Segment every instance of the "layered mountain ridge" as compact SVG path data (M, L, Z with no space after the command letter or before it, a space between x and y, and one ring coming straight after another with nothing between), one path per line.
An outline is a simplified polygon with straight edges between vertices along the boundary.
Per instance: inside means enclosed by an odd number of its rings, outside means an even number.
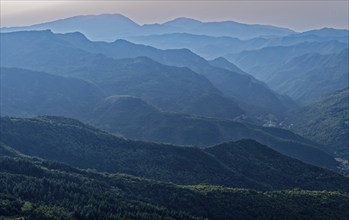
M194 219L349 219L349 162L349 133L348 56L349 30L329 28L299 32L275 26L224 21L205 22L183 16L163 23L141 25L121 14L104 14L100 15L83 15L22 27L0 28L0 219Z
M285 130L268 128L226 120L188 115L162 112L155 107L150 105L139 98L127 96L114 95L109 97L92 84L87 83L82 80L20 69L6 68L1 68L1 103L2 115L25 116L35 116L40 114L49 115L49 114L74 117L97 126L113 133L135 139L157 141L169 143L191 145L206 146L230 140L237 140L243 138L251 138L256 139L282 153L309 163L329 168L336 169L337 164L329 155L316 149L318 145ZM216 108L219 100L214 100L208 103L204 101L202 106L197 102L192 105L212 115L211 108ZM63 86L59 86L58 82L66 85L75 85L68 90ZM222 117L223 111L217 107L216 112ZM214 106L209 105L216 102Z
M197 73L202 75L212 83L212 85L222 92L224 96L234 99L241 106L248 106L243 110L248 111L252 114L264 114L271 113L280 117L286 109L295 107L297 105L286 97L278 95L263 83L246 74L242 74L240 70L237 72L213 66L207 61L188 50L160 50L148 46L138 45L122 40L116 41L113 43L91 42L78 33L61 35L55 35L47 31L40 32L19 32L2 34L3 50L2 66L27 68L57 74L68 74L92 81L96 83L95 73L91 71L100 72L105 74L121 70L116 69L120 65L118 61L113 61L109 58L119 59L130 58L134 59L141 56L145 56L165 65L189 68ZM33 38L36 40L41 38L42 35L44 41L53 47L49 54L42 55L40 51L45 43L29 40ZM25 56L22 52L26 47L32 52L31 56ZM21 50L15 47L20 46L13 41L19 40L24 43L20 45ZM148 69L150 69L159 64L152 63ZM126 68L132 69L131 61ZM254 112L253 109L257 109L261 112ZM100 54L107 56L105 59ZM150 70L153 72L159 71L157 70ZM33 50L33 46L38 49ZM18 54L16 51L22 51ZM109 87L105 85L102 87Z
M185 32L189 30L194 33L199 34L219 35L240 37L243 38L251 38L262 35L286 35L294 32L289 29L276 27L268 25L252 25L239 23L231 21L215 22L201 22L193 19L185 18L179 18L160 24L154 24L138 25L130 19L123 15L119 14L102 14L100 15L91 15L77 16L45 23L24 27L2 28L1 32L17 31L22 30L41 30L50 29L55 32L60 33L64 33L76 31L82 32L92 40L113 41L119 38L123 38L140 34L143 35L158 33L159 34L168 33Z
M143 177L183 184L193 184L204 183L218 185L259 189L280 189L297 187L307 189L341 189L345 191L348 179L334 172L303 163L299 161L282 155L255 141L247 140L225 143L202 150L194 147L188 147L133 141L116 137L75 120L66 118L45 116L36 118L11 118L5 117L1 118L1 137L2 143L26 155L40 157L44 159L58 161L82 168L91 168L101 171L120 172ZM254 172L255 168L266 173ZM266 175L272 175L273 179L265 178ZM229 159L225 157L234 157Z

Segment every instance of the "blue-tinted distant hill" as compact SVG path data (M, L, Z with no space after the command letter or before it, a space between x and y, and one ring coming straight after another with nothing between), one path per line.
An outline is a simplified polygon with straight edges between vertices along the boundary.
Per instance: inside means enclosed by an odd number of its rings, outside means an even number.
M61 49L56 50L52 50L48 53L31 53L30 59L20 64L17 62L11 65L4 60L3 64L10 66L28 67L30 69L44 69L53 74L68 77L66 76L82 79L94 84L105 95L131 95L143 98L164 111L177 112L232 119L244 113L233 99L223 96L221 92L214 87L207 79L186 68L171 67L160 64L148 58L138 58L132 59L116 60L102 56L86 54L83 56L71 56L67 50L67 55L62 56ZM43 74L28 72L25 70L19 70L8 68L2 68L2 90L11 97L6 100L8 105L13 100L21 100L20 92L24 91L23 86L29 88L30 86L30 91L38 91L46 82L46 91L51 89L48 85L55 85L52 89L57 89L58 94L52 94L63 99L74 99L67 93L70 91L74 94L80 88L70 88L67 91L63 90L64 86L60 87L55 84L55 79L53 76L49 77ZM14 92L12 85L16 83L19 78L23 78L21 81L23 85L18 92ZM31 97L31 93L25 93L25 95L30 97L34 100L42 98L35 97ZM58 81L67 81L66 78L57 78ZM27 107L30 109L36 109L36 105ZM34 77L35 74L44 77ZM16 105L10 107L16 110ZM30 64L31 59L36 63ZM90 96L87 91L85 96ZM29 77L33 75L34 79ZM44 55L46 59L42 58Z
M296 100L305 103L317 101L328 94L341 89L349 87L349 50L346 49L341 52L327 55L323 55L315 53L306 54L295 58L273 72L266 81L269 85L281 94L286 94Z
M256 38L248 40L241 40L237 38L229 37L226 36L222 37L217 37L205 35L197 35L186 33L169 33L169 34L138 36L128 37L127 40L135 43L149 45L157 48L164 49L178 49L185 48L189 49L203 57L207 59L211 59L231 53L236 53L240 52L244 50L248 50L261 48L269 43L269 39L263 38Z
M89 41L78 33L59 35L58 36L78 48L94 53L101 53L109 57L118 58L132 58L140 56L146 56L161 63L168 65L182 67L187 67L209 79L215 87L222 91L227 96L233 98L242 106L246 106L245 110L253 109L257 109L256 113L271 113L280 116L286 109L296 107L295 103L287 97L279 95L270 89L267 85L262 82L257 80L237 67L228 69L217 65L211 65L211 63L187 49L161 50L144 45L134 44L124 40L118 40L112 43L94 42Z
M334 53L338 53L343 50L348 48L348 44L333 40L332 41L316 42L304 42L289 46L275 46L265 47L261 49L245 51L239 53L234 55L229 55L225 57L239 67L251 74L259 80L266 81L275 70L281 67L294 58L308 53L330 54Z
M336 169L336 163L332 157L317 149L318 145L286 130L269 128L225 120L164 112L136 97L130 95L126 96L114 95L104 99L105 95L94 85L78 78L65 77L39 72L35 72L22 69L6 68L1 68L1 98L0 115L25 116L48 115L67 116L82 120L112 133L133 139L185 145L194 145L203 147L219 143L223 141L236 140L244 138L253 138L288 156L316 165ZM201 102L197 101L191 110L186 109L185 112L193 112L203 115L219 114L215 117L228 117L236 113L236 106L229 106L229 102L223 101L213 97L211 100L207 98ZM150 91L145 91L138 97L145 97ZM165 98L169 94L162 94ZM132 87L138 87L134 83ZM171 101L176 100L174 96ZM156 96L159 100L161 96ZM194 101L196 97L191 97ZM185 106L182 102L180 106ZM134 94L129 91L128 94Z
M217 144L226 141L245 139L250 138L268 146L277 151L294 158L316 165L330 167L329 164L335 165L334 160L319 150L322 146L301 137L289 131L277 128L271 128L253 125L252 124L236 122L231 120L225 120L182 114L175 114L160 111L155 107L138 98L129 96L111 96L100 102L96 107L88 122L111 133L132 139L184 145L192 145L201 147L205 147Z
M202 22L193 19L182 17L183 18L178 18L159 25L146 25L145 27L151 29L145 33L150 34L178 33L187 33L203 35L216 36L225 36L236 37L242 39L254 38L261 36L284 36L295 32L286 28L282 28L269 25L261 25L257 24L253 25L249 24L245 24L232 21L210 22ZM164 27L165 31L162 30Z
M323 28L321 29L307 31L300 33L296 34L299 36L311 36L328 37L339 37L337 38L344 37L348 37L349 30L345 29L324 28Z
M233 21L211 22L200 22L200 21L188 18L179 18L160 24L148 24L140 26L128 18L120 14L104 14L100 15L91 15L77 16L45 23L24 27L2 28L1 31L6 32L24 30L41 30L50 29L54 32L61 33L73 32L78 31L86 35L89 39L107 41L113 41L120 38L124 38L130 36L155 34L174 33L183 33L202 34L214 36L228 36L242 38L253 38L261 36L283 36L294 33L292 30L268 25L254 25L238 23Z
M87 119L90 115L92 109L103 99L104 95L102 91L98 87L93 84L80 79L68 77L62 77L44 73L30 71L21 69L9 68L5 68L1 67L0 72L0 114L3 115L31 116L40 115L58 115L83 119Z
M72 17L64 19L57 20L45 23L24 27L1 28L1 32L9 32L23 30L45 30L49 29L55 32L59 33L74 32L79 31L85 34L91 39L98 40L112 41L116 39L125 37L135 32L140 26L128 18L120 14L103 14L101 15L84 15Z
M209 60L210 65L213 66L228 70L234 72L242 74L248 75L247 73L243 71L235 65L223 57L218 57L212 60Z
M240 69L236 72L210 65L208 61L186 49L180 50L161 50L148 46L133 44L123 40L119 40L112 43L96 42L89 41L81 33L63 34L54 34L48 31L33 31L31 32L24 32L2 33L2 45L1 56L3 65L33 69L58 74L63 74L79 76L97 83L97 80L105 79L107 72L110 78L112 73L118 70L119 74L114 75L113 77L124 75L127 71L131 71L132 67L138 66L137 73L133 71L130 76L144 72L144 77L151 77L150 72L165 75L159 72L161 66L159 63L172 66L177 66L171 68L186 77L192 78L188 81L193 81L193 77L201 77L201 81L192 82L192 86L208 78L210 86L201 86L201 88L209 89L212 85L223 93L226 97L236 100L240 106L248 106L243 108L255 114L263 114L270 113L281 116L285 110L294 106L293 102L285 97L279 95L269 88L263 83L244 73ZM142 58L138 58L137 62L129 60L127 67L125 61L115 61L114 59L132 58L133 59L140 56L148 57L160 63L154 62L149 59ZM99 72L98 78L92 78L91 71ZM201 92L200 97L206 97L207 92ZM114 90L110 95L114 95L117 87L113 86ZM103 89L107 89L112 88L104 84ZM142 66L141 62L146 62L149 64ZM223 99L216 96L216 100L223 100ZM171 81L170 75L166 79ZM110 84L110 80L103 81ZM133 83L138 82L137 81L128 81ZM124 87L118 87L119 91ZM127 86L127 82L122 85ZM194 90L196 87L191 86Z
M158 35L154 34L143 36L138 36L128 37L127 40L136 43L150 45L162 49L177 49L186 48L191 50L201 56L207 59L213 59L222 56L226 56L229 54L236 54L246 50L253 50L260 49L264 47L279 46L288 46L306 42L318 42L333 41L333 40L344 43L348 43L349 37L348 30L329 29L322 29L320 30L316 30L300 33L296 33L285 36L268 38L264 37L260 37L246 40L242 40L237 38L222 36L217 37L205 35L197 35L186 33L175 33Z
M271 39L270 42L269 46L273 46L280 45L286 46L304 42L319 42L332 41L336 41L344 43L348 43L349 39L349 30L345 29L323 28L324 29L306 31L304 32L292 34L288 35L288 36Z

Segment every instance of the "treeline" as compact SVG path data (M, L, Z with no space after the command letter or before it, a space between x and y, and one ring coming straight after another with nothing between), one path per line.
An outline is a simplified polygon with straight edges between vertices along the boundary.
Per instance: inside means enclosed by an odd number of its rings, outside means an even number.
M0 156L0 186L1 190L0 199L0 216L14 218L24 217L26 219L207 219L334 219L347 219L349 215L349 194L345 193L321 191L287 190L286 191L260 192L252 190L220 187L207 185L181 186L149 180L121 174L112 174L81 170L63 164L38 160Z

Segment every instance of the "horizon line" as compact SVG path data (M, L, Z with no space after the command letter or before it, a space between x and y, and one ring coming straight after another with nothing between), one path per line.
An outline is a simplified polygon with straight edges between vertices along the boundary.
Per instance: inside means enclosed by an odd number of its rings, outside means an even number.
M308 29L304 31L297 31L291 28L282 26L278 26L270 24L260 23L254 23L242 22L234 20L217 20L203 21L196 18L191 17L181 16L166 20L165 22L145 23L141 24L137 22L131 18L122 13L116 12L114 13L100 13L92 14L94 13L80 14L59 18L31 24L27 25L9 26L2 26L1 23L1 18L0 21L0 29L5 29L18 28L29 27L42 24L48 23L65 20L78 17L91 16L115 15L118 15L128 19L133 22L139 26L151 25L155 25L157 24L162 25L169 22L179 19L187 19L199 22L204 24L207 23L233 22L236 23L250 25L257 25L274 27L288 29L294 32L299 33L300 33L312 30L319 30L329 28L327 29L344 30L349 30L349 27L348 29L344 28L337 28L326 26L321 27L323 28Z

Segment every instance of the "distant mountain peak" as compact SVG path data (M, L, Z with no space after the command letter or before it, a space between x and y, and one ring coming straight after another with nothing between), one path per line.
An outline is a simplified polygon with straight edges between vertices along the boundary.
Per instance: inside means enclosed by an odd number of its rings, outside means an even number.
M196 25L202 24L202 22L191 18L184 17L180 17L175 19L174 19L164 23L162 24L167 25L183 25L194 24L198 24Z
M50 29L55 33L65 33L78 31L83 33L88 39L111 42L119 38L125 39L128 37L155 34L178 33L185 33L220 37L223 36L228 36L243 39L250 39L261 36L284 36L293 33L293 31L282 28L264 25L259 25L259 26L240 23L232 21L216 21L204 22L194 19L185 17L181 17L159 24L147 24L139 25L131 19L121 14L98 14L96 15L80 15L41 23L28 26L1 28L1 32L11 32L21 30L37 30Z
M117 13L111 14L104 14L80 15L66 18L55 21L52 22L62 21L81 20L90 20L88 19L96 20L96 19L100 20L104 20L108 22L113 22L117 21L122 22L127 22L131 24L139 26L138 24L129 18L121 14ZM49 21L48 23L50 23Z
M85 41L89 39L86 36L80 32L76 31L78 32L72 32L63 34L59 34L59 33L56 35L61 36L68 37L72 38L76 40Z
M131 45L132 43L127 40L122 39L118 39L113 42L111 43L120 44Z
M114 96L110 96L104 99L104 102L105 104L114 105L118 104L119 106L118 105L119 109L121 104L124 108L123 110L127 110L129 107L136 106L148 106L154 109L156 109L157 108L147 103L140 98L135 96L129 95L112 95Z
M109 17L119 18L123 18L129 20L130 20L128 17L123 15L119 13L102 13L104 14L91 15L93 16L106 17L111 18Z
M230 62L225 58L223 57L218 57L216 58L211 61L223 62L228 63L232 63Z
M214 59L209 61L210 65L221 68L232 71L238 73L242 74L246 74L246 73L234 64L226 59L227 58L222 57L218 57Z
M144 56L137 56L139 57L132 58L128 58L126 59L132 61L133 64L137 63L139 64L143 64L149 66L161 66L163 65L159 63L148 57Z
M299 34L297 34L301 36L304 35L315 35L325 37L331 36L334 37L334 36L341 37L347 37L349 34L349 30L347 29L337 29L328 27L324 27L324 28L312 30L306 31Z
M346 29L338 29L330 27L325 27L317 30L322 31L338 31L342 30L349 31Z

